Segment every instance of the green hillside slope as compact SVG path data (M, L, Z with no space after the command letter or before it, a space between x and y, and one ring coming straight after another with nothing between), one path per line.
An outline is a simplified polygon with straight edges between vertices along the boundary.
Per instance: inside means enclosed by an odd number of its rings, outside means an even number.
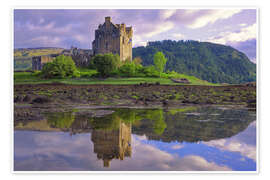
M158 51L162 51L168 59L166 66L166 70L173 70L179 73L184 74L191 75L204 80L215 83L240 83L247 82L256 81L256 65L249 60L247 56L243 53L231 47L207 42L189 41L177 41L165 40L163 41L149 42L146 47L139 47L133 48L133 58L139 57L143 60L142 65L148 65L153 64L153 55Z

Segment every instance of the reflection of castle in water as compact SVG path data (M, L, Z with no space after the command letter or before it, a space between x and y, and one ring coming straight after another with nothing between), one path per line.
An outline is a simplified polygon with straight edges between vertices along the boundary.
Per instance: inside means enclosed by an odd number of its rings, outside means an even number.
M131 157L132 150L131 145L131 124L126 124L120 121L119 125L119 129L108 130L100 129L93 130L92 133L91 139L94 144L94 151L97 155L98 159L102 159L104 163L104 167L109 167L110 165L110 161L113 159L118 159L123 160L125 156L126 157Z

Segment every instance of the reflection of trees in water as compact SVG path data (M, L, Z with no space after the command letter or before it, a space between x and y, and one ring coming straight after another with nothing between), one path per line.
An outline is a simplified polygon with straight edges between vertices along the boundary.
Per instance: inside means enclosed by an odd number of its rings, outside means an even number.
M60 128L65 129L70 128L70 127L74 121L75 120L75 116L74 113L70 112L55 112L51 113L46 113L47 121L50 126L56 128Z
M104 166L109 166L110 161L113 159L123 159L131 156L131 130L133 134L145 135L150 139L165 141L165 142L176 141L180 142L185 141L189 142L206 141L229 137L233 136L247 128L250 123L255 120L255 116L251 116L250 114L255 112L249 112L244 109L240 110L230 109L219 109L212 107L200 107L198 108L191 107L184 109L186 108L172 110L154 109L114 109L114 113L100 117L92 117L88 114L71 112L64 112L50 113L44 114L50 127L62 129L64 131L69 131L73 134L87 132L91 132L92 134L91 139L94 144L94 151L97 155L98 159L103 159L104 163ZM192 114L191 112L197 112Z
M148 128L155 132L157 134L162 134L166 126L165 120L163 114L164 113L162 109L149 109L145 110L141 109L116 109L114 113L106 116L104 117L99 117L91 118L90 122L93 129L115 129L119 128L119 122L129 123L134 124L138 123L139 121L143 119L147 120L149 124Z
M92 117L88 114L69 112L50 113L46 114L47 121L50 127L59 128L65 131L69 131L73 134L85 132L89 132L92 130L115 130L119 129L121 123L132 124L132 133L141 135L146 134L151 139L156 139L164 141L177 141L181 142L183 141L194 142L203 140L204 141L230 137L244 130L248 126L251 121L255 120L255 116L251 116L250 114L255 112L250 112L244 109L240 110L234 109L220 109L212 107L187 107L189 108L162 110L164 109L114 109L114 113L100 117ZM195 112L198 114L193 114L190 112Z
M164 112L164 117L166 125L166 128L162 134L158 134L147 127L151 126L147 120L141 120L139 125L133 125L132 133L137 134L145 134L149 139L160 140L168 142L172 141L176 141L180 142L185 141L189 142L206 141L223 138L230 137L237 134L247 128L250 123L255 120L255 116L250 116L250 112L244 109L240 110L236 110L230 109L224 110L211 107L201 107L196 110L194 114L190 113L185 113L181 112L177 113L172 113L169 111Z

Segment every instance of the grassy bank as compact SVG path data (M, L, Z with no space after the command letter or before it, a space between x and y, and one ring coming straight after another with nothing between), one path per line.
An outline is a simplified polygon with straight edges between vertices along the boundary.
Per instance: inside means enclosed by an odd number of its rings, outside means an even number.
M14 72L14 84L37 84L54 83L75 84L79 85L82 84L90 85L97 84L106 84L111 85L109 84L122 85L129 85L143 83L154 83L158 82L163 85L185 85L181 83L176 83L167 78L144 77L132 77L120 78L112 77L104 79L96 78L91 77L91 75L95 74L96 70L80 70L81 76L80 78L74 78L52 79L44 79L40 77L37 73L25 72ZM189 80L190 81L190 85L219 85L217 84L209 83L209 82L201 80L193 76L190 76L182 74L179 78L185 78Z

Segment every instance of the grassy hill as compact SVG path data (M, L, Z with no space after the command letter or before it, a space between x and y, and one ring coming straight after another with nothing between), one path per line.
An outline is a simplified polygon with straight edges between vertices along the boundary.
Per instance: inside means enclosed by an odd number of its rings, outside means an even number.
M47 55L52 54L56 54L60 53L64 50L63 48L51 47L42 47L40 48L23 48L15 49L14 52L14 57L17 58L25 58L35 56Z
M133 48L133 58L139 57L143 60L142 63L144 65L149 65L153 64L153 55L158 51L162 51L165 55L168 60L166 66L166 70L175 71L179 73L194 76L200 79L206 80L210 82L217 83L240 83L247 82L256 81L256 64L252 63L245 54L231 47L207 42L189 41L177 41L165 40L163 41L149 42L146 47L139 47Z

